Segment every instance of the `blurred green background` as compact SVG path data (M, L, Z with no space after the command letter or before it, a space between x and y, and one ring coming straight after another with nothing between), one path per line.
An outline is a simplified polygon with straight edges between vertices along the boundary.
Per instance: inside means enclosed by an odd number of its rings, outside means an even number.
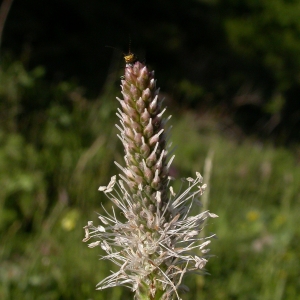
M206 266L210 276L201 277L189 276L184 280L192 292L182 295L183 299L278 300L299 300L300 288L299 270L300 236L299 218L300 204L300 129L300 0L185 0L146 1L52 0L5 0L1 2L0 23L0 293L0 299L76 300L133 299L132 293L124 287L95 292L95 285L115 267L106 262L98 260L101 250L91 249L81 242L84 235L83 227L89 219L96 222L101 202L110 210L111 205L97 190L99 186L107 184L111 176L119 173L113 161L123 162L123 152L114 124L118 122L115 114L118 107L115 97L120 95L119 85L124 66L122 52L128 52L130 38L132 50L155 71L173 126L171 139L177 148L173 171L177 178L191 175L200 170L209 186L204 198L205 206L220 217L209 222L204 233L216 232L219 238L210 245L214 256ZM5 21L5 6L10 9ZM120 51L105 47L107 45L117 47Z

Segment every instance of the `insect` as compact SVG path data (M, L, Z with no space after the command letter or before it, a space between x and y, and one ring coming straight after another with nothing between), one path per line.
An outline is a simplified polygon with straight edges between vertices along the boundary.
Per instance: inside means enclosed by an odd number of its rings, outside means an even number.
M123 52L123 56L126 64L126 66L132 66L138 59L138 57L133 53L132 53L130 48L131 44L131 39L129 42L129 50L127 54ZM117 48L110 46L105 46L107 47L115 49L121 52L121 50Z
M138 60L137 56L133 53L132 53L130 48L131 46L131 38L129 41L129 50L128 54L125 55L124 53L124 58L126 65L127 67L127 65L132 66L132 64L133 64Z
M125 55L124 53L124 58L126 65L129 64L127 65L131 65L135 63L138 59L136 55L130 51L130 50L129 48L129 53Z

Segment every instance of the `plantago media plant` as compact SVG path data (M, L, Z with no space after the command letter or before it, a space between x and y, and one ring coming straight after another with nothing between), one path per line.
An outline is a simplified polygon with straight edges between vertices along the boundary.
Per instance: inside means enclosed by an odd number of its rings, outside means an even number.
M207 210L195 215L191 214L193 206L199 202L198 198L203 194L206 185L202 183L202 176L197 172L193 178L182 179L182 187L177 193L171 185L172 179L169 175L170 166L174 158L170 153L165 126L169 118L164 118L165 109L162 108L162 104L154 77L154 72L149 70L143 63L139 62L134 54L130 53L124 56L126 64L125 73L121 81L122 99L117 98L121 107L117 114L120 120L120 124L116 125L120 132L118 136L123 144L125 152L125 167L115 162L120 169L122 174L112 177L108 185L99 187L118 209L117 214L114 207L108 212L102 205L102 212L99 216L100 225L95 225L90 220L85 228L85 235L84 242L90 241L89 248L101 246L104 255L100 258L110 260L118 266L118 270L98 283L97 288L101 290L110 287L123 285L130 288L134 293L134 300L163 300L180 299L180 290L189 290L182 283L184 275L188 273L205 273L204 267L209 259L207 246L214 235L202 237L199 234L206 219L218 217ZM121 211L125 217L125 221L121 221L117 218Z

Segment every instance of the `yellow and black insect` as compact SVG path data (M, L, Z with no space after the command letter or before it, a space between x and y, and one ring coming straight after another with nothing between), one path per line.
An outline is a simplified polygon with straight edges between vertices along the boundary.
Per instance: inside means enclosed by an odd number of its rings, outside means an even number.
M129 39L129 50L128 54L124 54L124 58L126 65L127 67L127 65L131 65L135 63L138 59L138 58L133 52L132 54L130 47L131 49L131 39Z
M129 43L129 52L127 54L123 52L123 54L123 55L126 65L131 66L137 61L138 61L138 57L133 53L132 53L130 48L131 44L131 40ZM122 52L120 49L110 46L105 46L107 47L115 49L121 52Z
M131 65L135 63L138 59L138 58L135 54L130 51L130 50L129 48L129 52L128 54L124 54L124 58L126 65L129 64L127 65Z

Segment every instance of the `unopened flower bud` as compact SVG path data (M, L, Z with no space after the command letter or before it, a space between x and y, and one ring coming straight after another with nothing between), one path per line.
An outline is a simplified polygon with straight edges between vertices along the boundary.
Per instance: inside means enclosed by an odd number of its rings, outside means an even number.
M151 151L149 146L142 140L142 146L140 147L140 151L142 155L144 158L148 156L150 152Z
M138 133L136 133L134 137L134 141L135 143L138 147L142 146L142 134Z
M163 130L164 129L160 130L160 132L151 137L149 141L150 146L152 146L158 143L159 139L159 137L163 131Z
M146 163L148 167L152 167L154 164L155 166L155 164L157 160L157 156L155 152L153 151L150 155L146 160Z
M158 175L158 170L155 171L155 176L152 182L151 183L151 187L152 187L157 190L159 189L160 185L160 179Z
M152 120L151 117L147 126L146 126L144 130L144 134L147 138L151 138L152 134L153 136L153 131Z
M150 116L149 112L145 109L143 113L142 112L140 120L142 125L144 125L148 124L149 121L151 116Z
M133 129L137 132L141 133L142 129L142 126L137 122L132 121L130 125L130 127L131 125Z
M151 183L151 182L153 178L153 173L151 169L146 166L146 164L144 164L143 168L143 172L147 182L150 183Z
M145 66L141 69L140 73L140 76L145 79L148 79L148 75L149 73L146 66Z
M132 140L134 139L135 135L131 129L132 128L127 127L126 129L125 127L125 132L126 136Z
M158 106L157 104L158 96L157 94L151 102L149 106L149 110L151 114L155 114L157 112Z
M138 112L141 113L145 110L145 103L142 99L141 97L137 100L136 105L136 107Z
M144 90L143 89L142 96L143 101L146 101L144 102L148 101L151 96L151 92L149 88L148 88Z
M142 77L141 76L137 78L136 82L137 86L140 90L145 90L143 89L147 88L147 80L146 80Z
M155 81L155 80L153 77L150 81L150 85L149 85L151 90L154 89L155 89L155 84L156 86Z
M131 84L130 88L130 92L136 100L140 97L140 93L138 89L135 85Z

